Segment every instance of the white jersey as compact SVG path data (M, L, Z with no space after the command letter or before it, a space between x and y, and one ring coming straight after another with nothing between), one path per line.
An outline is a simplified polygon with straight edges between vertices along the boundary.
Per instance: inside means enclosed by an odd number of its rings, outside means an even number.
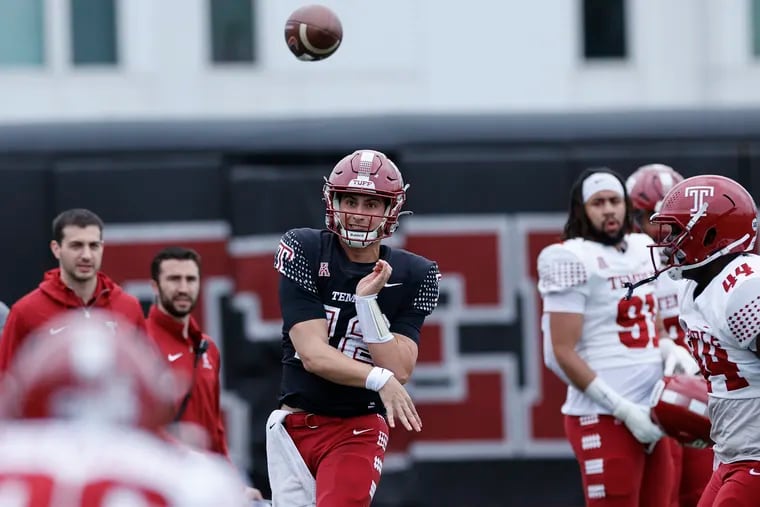
M630 300L626 300L625 282L633 283L651 276L654 271L647 246L652 240L644 234L630 234L624 239L627 247L622 251L610 246L578 238L549 246L540 253L538 260L539 290L544 300L544 315L542 321L545 347L550 347L551 341L548 314L552 312L582 313L584 317L582 335L576 349L580 357L602 378L623 396L634 402L647 403L654 384L662 377L662 360L656 341L656 303L653 284L647 284L638 288ZM610 412L597 404L573 386L569 385L567 399L561 411L566 414L581 415Z
M0 505L24 507L105 507L118 506L215 507L244 505L243 486L231 466L214 457L204 455L165 443L148 434L131 429L83 425L79 422L27 421L4 421L0 428Z
M685 290L686 280L673 280L666 273L659 276L655 283L655 292L658 308L658 312L668 336L681 345L685 346L684 338L685 334L679 323L679 308L680 294Z
M747 459L760 460L760 359L757 352L757 336L760 331L760 257L752 253L735 257L694 299L695 282L688 280L681 302L680 321L687 331L687 342L710 386L709 414L712 422L711 435L716 444L714 450L717 457L724 463Z

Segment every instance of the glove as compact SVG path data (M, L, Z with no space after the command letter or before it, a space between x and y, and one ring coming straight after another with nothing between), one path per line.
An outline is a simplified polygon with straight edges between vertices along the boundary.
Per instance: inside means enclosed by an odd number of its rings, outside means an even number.
M664 436L662 430L651 420L648 407L633 403L619 395L616 391L606 384L598 375L586 388L585 394L599 404L610 410L615 417L623 422L640 443L654 443Z
M659 338L659 346L664 365L664 375L672 375L675 373L683 373L689 375L694 375L700 372L698 364L687 350L683 347L678 345L670 338Z
M638 441L642 443L654 443L664 436L662 430L651 420L649 407L633 403L621 397L621 401L613 411L613 415L624 423L625 425Z

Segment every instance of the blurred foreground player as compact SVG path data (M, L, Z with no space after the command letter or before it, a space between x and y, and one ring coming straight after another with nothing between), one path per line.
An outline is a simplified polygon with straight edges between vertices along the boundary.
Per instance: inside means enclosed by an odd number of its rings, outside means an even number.
M239 481L226 463L161 439L161 427L172 419L181 390L174 376L149 344L146 336L116 315L93 310L88 319L80 312L69 312L50 322L61 331L51 340L47 325L28 340L15 356L2 383L0 409L4 420L0 428L0 505L32 507L69 507L144 506L148 507L239 506L244 504Z

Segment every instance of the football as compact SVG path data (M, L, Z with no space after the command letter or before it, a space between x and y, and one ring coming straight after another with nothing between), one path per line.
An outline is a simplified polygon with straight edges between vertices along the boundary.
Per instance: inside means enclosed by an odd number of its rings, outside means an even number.
M285 37L288 48L301 61L316 61L324 59L335 53L342 41L342 25L336 14L326 7L319 5L308 5L295 10L289 17L285 26Z

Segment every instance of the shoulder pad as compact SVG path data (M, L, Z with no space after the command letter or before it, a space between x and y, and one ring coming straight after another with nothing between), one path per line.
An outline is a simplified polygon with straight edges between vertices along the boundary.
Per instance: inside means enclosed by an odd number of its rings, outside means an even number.
M274 260L274 268L282 274L309 292L316 294L318 290L313 275L314 262L309 255L319 255L319 231L312 229L294 229L286 232L280 240Z
M575 253L562 244L554 244L543 249L538 258L538 275L539 279L538 286L539 292L543 294L562 291L583 285L588 281L588 273L584 264Z
M760 277L753 276L746 279L728 292L725 310L725 317L729 330L741 347L749 347L752 342L760 333Z

